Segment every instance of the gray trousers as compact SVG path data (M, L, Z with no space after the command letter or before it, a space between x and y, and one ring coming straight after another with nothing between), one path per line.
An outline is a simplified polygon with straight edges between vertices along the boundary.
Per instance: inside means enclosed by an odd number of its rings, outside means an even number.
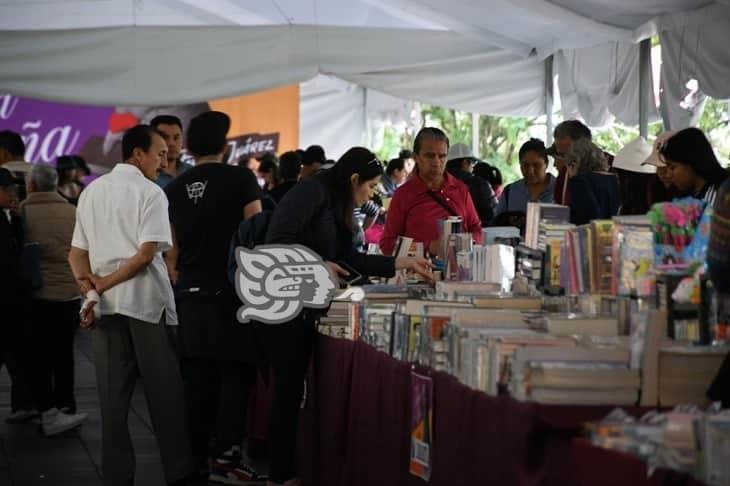
M162 323L154 324L119 315L101 317L92 333L92 340L102 421L102 469L105 486L129 485L133 484L135 472L135 455L128 427L128 417L131 400L137 378L142 379L150 415L159 446L164 471L167 483L182 479L191 473L192 464L185 408L185 400L178 359L175 350L175 338L173 328Z

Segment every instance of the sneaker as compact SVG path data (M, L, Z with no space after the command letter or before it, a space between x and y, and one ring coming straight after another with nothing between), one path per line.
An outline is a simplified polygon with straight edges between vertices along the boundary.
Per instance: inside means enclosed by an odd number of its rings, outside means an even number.
M19 410L13 413L9 416L4 419L7 424L22 424L28 422L34 418L39 418L39 412L34 409L30 410Z
M212 462L210 473L208 479L210 482L234 485L252 486L257 485L265 485L268 478L264 475L260 474L251 467L240 460L240 455L236 454L230 454L230 451L217 458Z
M87 413L70 414L66 414L55 408L52 408L42 414L41 425L43 432L46 436L53 436L80 426L87 417Z

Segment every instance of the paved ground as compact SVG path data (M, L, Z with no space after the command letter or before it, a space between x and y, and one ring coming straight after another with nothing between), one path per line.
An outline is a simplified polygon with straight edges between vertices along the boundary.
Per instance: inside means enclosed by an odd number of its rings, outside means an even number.
M87 421L78 429L48 439L40 433L38 424L8 425L3 420L10 412L10 380L4 367L0 374L0 486L101 486L100 466L101 456L101 428L94 369L91 359L91 347L90 334L81 330L77 335L76 346L76 395L78 411L90 414ZM137 458L137 471L135 484L139 486L165 485L156 439L152 431L142 386L138 384L132 402L129 424Z

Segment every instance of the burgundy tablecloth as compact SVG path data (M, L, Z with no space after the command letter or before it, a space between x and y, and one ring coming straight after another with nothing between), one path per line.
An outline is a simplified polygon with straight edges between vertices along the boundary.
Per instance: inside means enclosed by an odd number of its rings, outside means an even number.
M395 360L363 343L319 336L309 380L308 401L301 415L298 452L300 473L307 486L424 485L424 481L409 474L410 377L412 365ZM613 407L547 406L516 401L508 397L491 397L462 385L453 376L418 367L419 373L430 375L434 381L434 415L432 485L579 485L570 443L585 421L602 419ZM252 413L252 436L264 437L269 396L263 385L259 383ZM644 411L635 409L636 415Z

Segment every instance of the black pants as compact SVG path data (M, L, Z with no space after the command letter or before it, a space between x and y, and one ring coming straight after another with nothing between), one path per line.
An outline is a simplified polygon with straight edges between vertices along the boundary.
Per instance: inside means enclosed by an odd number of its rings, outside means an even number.
M3 296L2 302L9 310L3 318L0 327L0 370L5 364L11 379L11 411L30 410L35 407L32 397L30 383L32 361L28 359L29 349L32 349L32 340L31 324L28 320L28 310L30 306L27 299L14 296Z
M270 459L269 478L275 482L283 482L296 477L295 452L296 448L300 406L304 389L304 381L312 353L316 330L316 320L307 314L302 314L291 322L277 325L255 324L258 341L265 349L266 358L273 373L274 391L269 420L269 435Z
M210 454L209 445L212 438L216 439L215 455L242 444L244 433L250 392L256 377L255 359L247 360L245 342L247 337L236 334L242 325L235 322L235 294L230 290L205 290L217 287L200 285L196 282L203 290L194 292L178 290L177 307L179 322L178 336L181 359L181 370L185 387L188 410L191 445L194 461L202 468ZM194 285L182 280L181 288L189 288Z
M76 403L74 393L74 357L73 350L75 333L79 326L79 318L80 300L61 302L35 299L32 303L32 318L31 322L32 338L29 348L29 367L31 375L30 386L35 403L40 411L45 411L53 407L61 408L68 407L72 413L76 411Z
M32 397L30 390L27 365L20 363L18 359L20 353L17 353L18 347L12 345L12 339L2 338L9 345L3 344L4 349L0 353L0 369L5 365L11 380L11 411L30 410L34 408Z
M255 380L256 368L252 365L243 363L222 361L206 358L191 358L181 357L181 368L187 400L192 453L197 465L203 465L210 455L209 444L214 436L216 444L213 454L217 455L235 446L241 446L244 435L250 390Z

